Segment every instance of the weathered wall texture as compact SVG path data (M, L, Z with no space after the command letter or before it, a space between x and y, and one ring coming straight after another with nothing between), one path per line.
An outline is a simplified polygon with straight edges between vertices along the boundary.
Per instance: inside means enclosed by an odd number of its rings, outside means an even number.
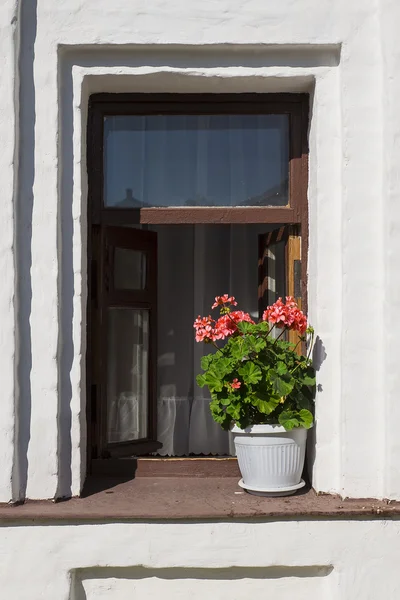
M400 280L397 267L400 219L398 159L400 118L396 107L399 90L399 48L394 27L399 10L394 0L339 2L309 0L273 2L251 1L243 5L235 0L154 2L149 5L121 0L112 3L77 0L61 3L49 0L2 1L0 40L3 63L0 79L2 93L1 132L2 145L1 162L2 184L0 259L2 285L0 290L2 411L0 446L3 467L0 477L0 499L48 498L79 493L84 476L85 454L85 395L84 391L86 206L85 134L88 95L95 91L310 91L312 100L310 135L310 223L309 292L310 317L320 337L319 358L320 363L315 454L312 458L314 488L346 495L400 498L400 478L397 467L400 451L396 425L400 371L397 367L398 320L393 318L400 305Z
M309 293L310 317L320 337L317 357L320 367L314 454L311 458L314 488L347 496L400 498L399 388L400 292L400 43L397 39L400 5L396 0L247 0L156 0L144 3L137 0L2 0L0 7L0 140L1 201L0 206L0 370L1 392L0 447L0 501L79 494L85 474L85 391L86 197L85 133L88 95L100 91L310 91L311 97L309 210L310 215ZM0 534L1 598L24 600L33 598L73 600L160 596L179 598L191 595L227 598L262 597L348 599L400 598L400 585L397 578L400 532L398 521L188 523L99 523L90 525L4 526Z
M79 493L85 475L85 385L84 378L86 275L86 190L85 133L88 95L95 91L310 91L312 99L310 135L310 223L309 292L310 317L321 339L318 349L320 366L315 453L311 458L315 489L356 497L366 496L400 498L400 478L397 467L400 452L396 424L399 371L395 358L399 324L393 317L400 305L400 284L397 268L399 218L398 136L400 123L396 100L399 54L394 25L399 8L388 0L352 1L284 0L280 2L186 1L142 3L122 0L112 2L33 0L18 3L6 0L2 4L1 48L6 61L0 75L3 107L0 124L2 133L1 273L0 310L2 325L0 338L2 395L0 499L49 498Z
M296 523L286 522L162 524L118 523L83 525L39 525L3 528L0 538L2 597L6 600L98 600L155 599L216 598L224 600L266 599L288 600L294 597L300 600L375 600L379 599L398 600L400 589L398 580L399 522L365 521L342 521L329 523L317 521Z

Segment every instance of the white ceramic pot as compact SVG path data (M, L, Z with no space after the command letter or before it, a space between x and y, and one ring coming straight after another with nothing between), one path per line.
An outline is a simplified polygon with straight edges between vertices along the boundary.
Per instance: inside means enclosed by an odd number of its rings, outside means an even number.
M293 494L306 484L301 478L304 463L307 434L307 430L303 428L295 428L288 432L280 425L254 425L242 430L235 425L232 429L238 462L242 477L239 485L252 494L280 496Z

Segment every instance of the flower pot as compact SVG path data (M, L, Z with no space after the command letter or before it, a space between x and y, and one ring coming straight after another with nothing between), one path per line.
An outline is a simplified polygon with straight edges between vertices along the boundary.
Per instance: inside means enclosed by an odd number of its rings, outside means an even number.
M303 428L295 428L288 432L280 425L254 425L243 430L235 425L232 429L238 462L242 477L239 485L250 493L257 495L274 496L284 496L293 494L306 484L301 478L304 463L307 434L307 430Z

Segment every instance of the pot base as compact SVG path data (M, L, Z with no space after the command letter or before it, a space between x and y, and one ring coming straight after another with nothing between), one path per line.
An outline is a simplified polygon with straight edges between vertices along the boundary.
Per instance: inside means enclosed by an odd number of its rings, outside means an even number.
M292 486L279 488L265 489L260 488L256 487L250 487L245 484L242 478L238 483L239 486L244 489L249 493L253 495L268 497L273 497L288 496L296 493L300 489L305 486L305 480L301 479L300 483Z

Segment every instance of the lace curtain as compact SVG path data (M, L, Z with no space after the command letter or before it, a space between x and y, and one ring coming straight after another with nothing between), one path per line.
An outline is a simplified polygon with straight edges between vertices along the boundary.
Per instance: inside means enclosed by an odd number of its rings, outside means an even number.
M153 206L285 206L288 197L289 125L287 115L219 114L213 115L128 115L106 117L104 125L105 155L105 174L104 195L106 207L134 208ZM196 386L196 376L200 371L200 358L210 348L194 342L193 322L196 315L208 315L215 295L226 293L236 296L241 308L257 318L258 260L258 234L273 228L263 225L210 225L184 225L151 227L158 233L158 438L164 445L159 454L180 456L191 454L227 455L233 451L229 436L211 418L209 407L210 398L207 391ZM138 365L146 366L146 321L144 313L129 317L122 314L114 318L119 324L119 335L109 337L113 344L112 355L115 359L109 392L109 441L119 441L144 437L147 389L137 380ZM274 276L272 272L269 288L274 291ZM122 394L121 379L125 377L126 383Z
M249 312L254 318L258 317L257 291L258 287L257 265L258 261L258 233L266 230L265 226L253 225L207 225L185 226L158 226L159 268L158 345L158 438L164 445L158 454L165 455L211 454L218 455L232 454L233 449L229 434L213 421L209 407L210 397L207 389L197 387L196 376L200 371L200 362L202 355L209 352L212 347L194 342L193 320L199 314L208 314L215 295L227 292L236 296L241 308Z

